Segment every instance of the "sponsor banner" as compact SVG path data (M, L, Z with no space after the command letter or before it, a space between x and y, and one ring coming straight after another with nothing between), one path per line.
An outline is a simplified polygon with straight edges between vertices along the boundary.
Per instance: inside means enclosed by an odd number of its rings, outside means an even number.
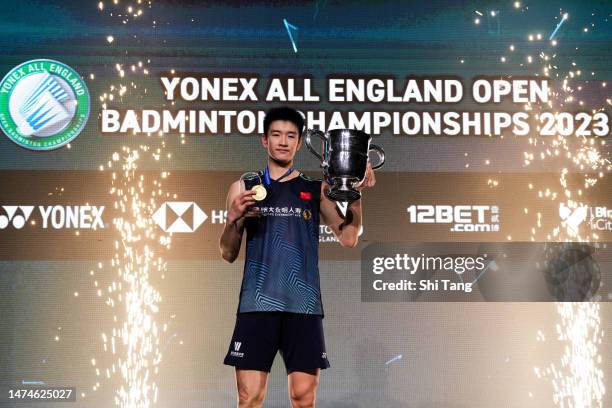
M375 188L365 190L362 202L363 223L357 248L342 248L329 226L319 226L320 258L334 260L358 260L364 245L379 242L522 242L555 240L553 232L582 235L597 234L598 241L612 241L612 204L606 200L612 183L605 178L584 193L582 206L563 206L559 199L552 200L529 186L536 178L541 185L554 185L559 180L555 174L513 174L495 176L498 184L495 188L490 187L490 175L477 173L403 173L379 172ZM120 236L113 223L117 217L125 216L111 191L112 174L102 171L0 171L0 260L38 259L107 259L113 257L116 241ZM217 244L226 219L226 199L228 188L243 173L237 172L172 171L164 179L165 194L156 196L150 214L141 214L159 234L173 234L169 251L160 245L157 252L167 259L221 259ZM306 216L296 208L264 208L267 215L284 216ZM160 178L159 172L142 171L144 189ZM337 203L339 214L346 214L346 203ZM321 175L316 172L307 172L313 178Z
M363 302L398 302L431 301L435 302L498 301L505 302L612 301L612 245L605 243L590 244L569 242L535 243L520 242L502 243L378 243L367 246L362 252L361 271L361 297Z

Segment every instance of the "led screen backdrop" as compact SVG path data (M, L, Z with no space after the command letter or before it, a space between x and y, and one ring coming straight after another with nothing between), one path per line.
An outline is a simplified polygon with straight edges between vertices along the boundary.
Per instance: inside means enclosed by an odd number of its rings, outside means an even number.
M26 406L131 407L235 407L235 371L222 363L233 332L244 263L244 244L237 262L227 264L219 254L219 238L225 224L227 187L244 173L265 168L267 156L260 139L263 113L273 106L290 106L304 112L308 129L358 128L368 132L385 153L385 165L376 172L376 185L363 193L363 230L356 248L342 248L328 226L319 227L319 261L327 352L331 368L322 372L316 400L320 407L610 407L610 345L612 285L612 197L609 128L612 29L608 2L532 2L376 2L280 1L228 2L107 0L103 1L26 1L3 5L0 22L0 248L0 407ZM287 380L281 357L275 359L264 406L288 407ZM18 402L11 389L71 388L75 402ZM294 165L312 178L324 177L319 160L302 144ZM470 290L408 289L409 280L470 284ZM409 261L441 263L410 274Z

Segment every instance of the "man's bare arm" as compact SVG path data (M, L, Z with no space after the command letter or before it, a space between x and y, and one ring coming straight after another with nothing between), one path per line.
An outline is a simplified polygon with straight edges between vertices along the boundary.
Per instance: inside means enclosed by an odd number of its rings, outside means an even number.
M322 182L321 189L321 193L320 212L323 223L330 227L341 245L344 247L348 247L352 248L356 246L358 242L358 236L362 221L362 216L361 199L354 201L347 206L346 216L344 218L335 202L331 200L325 195L325 191L329 189L328 183Z
M331 228L335 236L343 247L357 247L359 234L362 226L362 199L351 202L347 207L346 216L343 217L335 202L326 197L325 192L330 188L324 180L321 185L321 196L320 209L322 221ZM356 189L361 192L364 188L373 187L376 181L373 169L368 161L366 172L363 182Z
M257 203L252 197L255 193L250 190L240 193L240 182L236 181L231 185L227 196L226 203L227 214L225 226L219 241L219 248L223 259L231 263L237 258L239 253L244 229L244 222L246 217L255 216L259 215L258 210L248 210L248 207Z

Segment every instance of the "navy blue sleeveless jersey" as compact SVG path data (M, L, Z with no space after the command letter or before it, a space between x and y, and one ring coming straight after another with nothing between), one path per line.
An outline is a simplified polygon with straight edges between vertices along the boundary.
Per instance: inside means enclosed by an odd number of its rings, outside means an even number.
M324 316L321 297L318 265L319 215L321 180L315 180L301 174L299 176L282 182L272 180L270 185L266 186L267 194L266 198L256 204L261 210L261 217L245 218L245 227L247 235L245 263L238 308L238 313L259 311L280 311L309 314Z

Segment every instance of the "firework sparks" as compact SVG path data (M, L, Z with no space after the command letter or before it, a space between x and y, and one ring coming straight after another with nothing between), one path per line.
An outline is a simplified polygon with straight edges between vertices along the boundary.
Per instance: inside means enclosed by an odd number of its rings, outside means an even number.
M558 340L567 343L564 349L560 367L553 363L545 369L534 368L535 375L539 378L550 378L553 386L553 399L556 406L572 408L581 408L602 407L605 390L603 379L603 372L599 366L603 360L598 351L598 346L602 343L603 333L600 324L600 305L596 303L575 303L563 302L556 305L557 310L561 318L561 322L556 325ZM538 341L545 342L544 333L538 332Z
M556 327L558 340L566 343L559 367L553 362L544 371L534 366L534 371L537 377L550 379L553 386L553 399L556 406L572 408L583 408L602 407L602 401L605 390L603 379L604 374L600 367L602 359L597 350L604 336L600 323L600 307L598 303L588 302L578 303L560 302L555 305L561 320ZM599 239L594 233L582 237L578 228L587 216L586 204L578 200L583 194L583 189L592 188L603 175L603 169L611 170L609 162L602 156L598 148L605 145L605 140L597 142L595 138L579 137L570 138L566 135L557 134L550 138L531 137L529 144L540 149L535 152L524 152L526 167L536 160L562 160L564 164L559 176L560 193L548 186L538 190L538 198L559 202L560 225L556 227L546 236L546 240L590 242ZM581 85L574 89L570 81L580 76L581 71L573 61L570 69L562 78L562 88L558 91L551 91L549 103L543 106L526 105L525 110L543 112L558 107L563 108L576 102L575 91L582 91ZM560 78L558 67L550 62L557 55L542 51L539 56L543 64L543 74L548 77L555 71L555 77ZM570 185L567 178L569 167L583 174L583 184L577 188ZM538 211L535 226L531 228L531 241L536 241L536 231L542 228L542 215ZM568 17L566 12L550 37L551 41ZM538 330L538 341L546 341L544 334ZM533 183L529 183L529 189L534 190ZM558 44L554 40L550 45L554 47ZM528 62L532 63L532 57L528 55ZM529 210L525 207L524 213L529 215Z
M545 234L546 240L590 242L599 240L597 234L593 232L584 233L578 228L581 222L567 222L561 213L567 214L568 209L573 212L588 205L581 201L585 190L592 188L604 174L604 170L610 171L612 167L606 157L602 155L599 149L605 146L606 142L592 137L578 136L557 133L549 137L530 136L529 143L536 151L524 152L524 163L527 167L537 160L544 162L550 160L563 165L559 177L559 186L561 191L548 187L537 190L539 198L557 202L560 210L560 224ZM573 81L578 80L582 73L576 62L572 60L569 70L564 74L560 73L557 65L553 61L557 56L542 49L539 54L544 76L559 78L561 82L559 89L550 91L548 104L538 105L526 104L524 108L528 111L535 111L536 120L540 120L541 114L559 109L573 108L576 102L583 107L583 101L578 97L583 87L573 85ZM584 175L579 185L568 183L567 175L572 170ZM532 229L531 241L541 240L541 222ZM565 12L551 37L552 39L564 21L569 17ZM560 112L553 112L554 119L559 121ZM533 57L528 54L527 63L533 63ZM593 114L603 109L592 109ZM542 129L538 125L537 132ZM551 46L557 45L555 41Z
M116 252L112 264L117 271L120 281L112 283L108 290L109 294L108 303L112 308L117 303L124 302L125 320L120 328L113 328L112 347L114 355L117 342L123 345L125 353L116 362L124 382L117 393L115 404L122 407L148 407L157 400L158 389L152 378L157 373L162 354L159 348L159 338L160 330L155 319L161 300L161 294L150 284L150 276L154 271L163 274L166 265L161 258L157 258L151 245L156 239L156 232L154 223L150 216L157 206L152 196L146 200L145 177L136 170L140 154L149 150L149 146L141 146L140 149L123 148L124 159L120 179L113 172L111 193L116 196L115 206L122 214L112 221L122 237L115 244ZM161 236L159 242L169 247L170 241L169 237ZM161 190L161 184L156 180L154 184L157 190ZM103 339L106 345L107 336L103 333ZM111 296L117 292L117 298Z
M604 172L612 170L611 162L598 150L606 145L606 141L591 137L556 134L545 138L534 136L528 139L534 150L524 152L524 165L529 167L535 160L562 162L558 187L544 186L537 188L533 182L528 183L528 191L535 192L540 199L551 200L559 204L559 225L546 234L546 241L593 242L599 239L596 233L581 234L580 227L587 216L587 204L580 201L584 191L593 187L604 176ZM591 302L573 303L560 302L555 305L561 321L556 326L558 340L566 343L559 364L552 363L544 370L534 366L534 372L538 378L547 378L552 382L554 405L565 408L602 408L604 391L604 374L601 368L602 358L598 351L604 335L600 320L600 304ZM585 105L579 96L583 86L573 86L572 81L580 79L582 72L575 61L571 62L569 71L560 73L559 66L554 61L558 55L548 50L542 50L538 53L544 77L558 78L561 82L560 90L551 90L548 103L541 106L524 105L525 111L535 111L537 121L541 113ZM536 218L531 230L531 241L542 241L543 216L541 212L531 211L525 206L524 213L527 217L533 214ZM554 38L569 16L565 12L549 38L549 47L556 47L559 42ZM572 185L568 180L568 174L573 170L582 175L582 180ZM526 41L531 42L542 39L541 34L529 34ZM537 334L537 341L545 343L546 337L540 329ZM524 55L528 65L537 60L531 55ZM594 108L591 113L601 112L604 108ZM511 44L510 51L514 52L519 48ZM505 56L501 55L500 62L506 63ZM520 2L515 2L515 8L521 8ZM488 185L492 186L493 180L489 178ZM583 31L588 34L589 28L585 27ZM533 399L533 393L529 392L529 397ZM612 105L608 98L605 103Z
M139 169L138 162L147 155L157 161L165 147L164 140L160 137L160 147L152 148L145 144L137 148L123 147L122 151L113 153L107 164L99 166L100 171L109 171L111 182L110 194L114 197L114 209L120 214L112 220L118 236L115 242L115 253L109 268L99 262L98 271L110 270L116 273L114 280L107 285L100 282L94 271L90 271L97 296L106 299L105 303L112 311L113 328L100 334L104 352L111 354L111 362L107 367L95 358L90 359L98 380L118 378L120 382L115 391L115 405L124 408L143 408L152 406L157 402L158 390L155 380L163 354L160 348L160 337L168 328L168 324L159 324L156 319L162 299L161 295L151 282L153 275L165 276L166 262L156 254L156 248L169 249L171 238L157 231L151 215L157 207L156 198L170 195L163 191L162 183L158 179L148 180ZM135 82L125 83L128 78L137 74L148 75L149 58L146 63L141 60L114 64L119 84L110 84L107 92L103 92L99 98L103 108L110 102L122 102L128 91L139 88ZM123 25L143 14L142 9L134 6L122 6L116 1L112 4L100 2L97 8L112 17L117 17ZM112 44L116 41L114 35L107 35L107 44ZM91 387L94 392L101 386L99 381ZM161 179L167 178L169 172L161 171ZM94 80L95 76L92 72L89 79Z
M161 181L154 179L149 189L146 177L139 172L137 164L142 155L151 152L153 158L161 152L161 148L152 149L144 144L135 149L123 147L121 154L115 152L106 166L101 166L101 170L111 170L119 164L122 170L112 172L110 194L115 197L114 208L120 214L112 220L119 236L115 243L115 253L109 268L116 272L116 279L109 283L105 289L96 277L93 282L98 297L106 296L105 304L113 310L113 328L108 332L102 332L101 336L104 352L112 354L113 362L106 368L102 368L96 358L90 359L97 377L112 378L119 375L122 383L116 391L115 405L124 408L143 408L152 406L157 401L158 391L154 378L157 374L163 353L160 349L160 334L168 330L168 323L159 326L155 318L162 298L159 292L151 283L152 274L158 274L163 280L167 264L163 259L155 254L155 248L159 243L165 250L170 248L171 238L163 234L157 235L157 229L150 215L158 207L154 197L169 196L163 190ZM98 271L108 269L99 261ZM99 381L91 389L96 392L100 387ZM164 170L159 177L166 178L169 173ZM90 273L92 278L97 275L92 269Z
M568 18L569 17L567 13L565 13L562 17L561 21L558 24L552 33L549 38L549 40L553 40L556 34L563 24Z

